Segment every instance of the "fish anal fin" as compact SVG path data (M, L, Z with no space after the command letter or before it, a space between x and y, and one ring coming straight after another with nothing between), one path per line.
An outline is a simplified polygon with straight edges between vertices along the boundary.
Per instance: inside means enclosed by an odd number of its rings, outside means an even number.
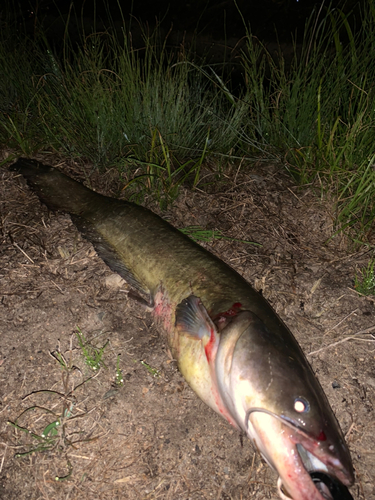
M152 307L152 303L150 290L146 289L133 273L129 269L114 247L101 235L97 231L92 223L83 217L75 215L71 215L71 219L83 236L92 243L98 255L108 266L112 271L120 275L139 295L135 294L141 300L150 307Z
M142 306L145 307L151 311L153 310L155 303L154 305L154 301L151 296L148 300L140 295L140 294L132 290L128 292L128 298L131 298Z

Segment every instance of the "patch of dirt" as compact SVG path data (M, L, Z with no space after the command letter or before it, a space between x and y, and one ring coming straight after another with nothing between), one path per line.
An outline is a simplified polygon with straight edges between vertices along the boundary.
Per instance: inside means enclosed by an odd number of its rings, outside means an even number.
M67 215L49 214L20 178L3 169L1 174L0 361L0 499L102 500L129 499L204 500L277 499L276 476L249 443L197 398L179 373L165 342L152 323L150 315L127 296L127 285L110 272L87 241L83 240ZM374 451L375 415L375 311L373 298L360 297L352 288L356 269L368 263L366 252L349 253L347 241L341 235L330 239L334 231L330 209L309 190L298 190L278 166L262 164L249 169L234 170L212 193L184 190L172 208L164 216L177 227L196 225L221 231L228 237L261 243L261 248L241 241L214 240L204 245L233 267L264 294L298 339L317 375L347 437L356 473L356 482L351 491L355 500L375 499L375 455ZM88 368L77 338L78 330L98 352L104 345L103 364L97 371ZM109 195L119 192L117 176L92 174L87 177L95 189ZM120 368L123 384L116 384L116 368ZM62 167L72 175L76 170L73 164ZM148 206L158 211L156 203Z

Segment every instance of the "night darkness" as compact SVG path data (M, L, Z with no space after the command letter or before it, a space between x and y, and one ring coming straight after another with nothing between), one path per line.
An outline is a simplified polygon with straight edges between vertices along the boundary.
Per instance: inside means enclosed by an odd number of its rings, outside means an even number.
M95 4L95 17L105 23L108 18L107 4L113 19L119 19L119 4L126 21L131 18L151 26L155 24L157 18L163 29L190 33L195 32L201 35L208 35L215 39L222 39L226 37L241 38L245 33L244 23L239 12L240 11L246 23L251 26L252 33L262 40L273 41L277 39L281 42L290 42L291 34L298 39L302 34L305 23L315 7L322 4L311 0L236 0L225 0L221 2L213 0L191 0L187 2L179 2L167 0L142 0L136 1L114 0L81 1L74 1L74 8L77 14L83 12L84 18L93 18ZM22 1L18 3L20 16L31 24L36 16L40 22L46 21L47 26L50 19L61 14L66 15L69 10L70 2L66 0L43 0L37 1ZM330 3L323 1L323 8L330 5L334 6L340 6L346 13L357 8L360 2L335 0Z

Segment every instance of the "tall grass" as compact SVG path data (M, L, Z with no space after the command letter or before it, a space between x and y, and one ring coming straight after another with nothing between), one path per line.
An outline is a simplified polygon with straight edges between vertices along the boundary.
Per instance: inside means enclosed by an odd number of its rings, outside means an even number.
M40 148L41 137L39 133L36 114L37 110L37 94L34 88L36 84L36 76L40 71L36 62L34 47L24 36L18 36L16 26L0 18L0 140L3 145L16 146L27 155Z
M85 157L99 167L115 164L124 166L127 158L131 157L146 161L151 148L156 155L153 139L156 129L163 139L157 146L163 160L163 143L179 160L200 156L202 152L228 153L238 142L237 130L246 113L246 106L239 102L236 106L230 105L220 90L211 84L194 65L190 65L183 49L168 48L168 38L161 39L157 28L151 33L143 32L143 48L132 48L131 33L116 31L109 20L109 28L102 33L81 34L78 45L69 38L69 19L67 19L63 48L59 52L52 50L45 34L41 30L37 40L25 39L21 45L15 44L11 36L0 48L0 63L8 77L0 83L6 89L12 89L11 81L21 88L5 95L1 107L1 141L19 145L26 152L22 138L25 133L33 144L44 143L69 155ZM12 134L12 127L18 132Z
M337 215L338 229L352 228L362 240L370 237L375 213L375 124L374 120L375 98L374 88L375 72L373 57L375 42L375 4L373 0L369 0L361 16L361 28L353 34L348 16L339 9L318 9L307 22L302 47L295 46L294 55L290 68L286 68L283 55L271 56L261 44L248 33L246 50L243 57L251 115L251 125L255 124L256 138L264 141L266 147L276 150L291 172L302 184L309 183L318 178L323 189L332 191L337 201Z
M193 185L197 184L202 164L207 157L215 155L248 155L256 153L281 160L301 184L312 183L318 178L319 185L333 193L337 206L337 229L354 230L362 242L370 239L375 213L375 134L374 113L375 107L373 54L375 46L375 0L368 0L354 31L350 16L341 10L320 6L307 21L302 45L295 44L291 62L286 63L282 51L272 55L248 30L246 48L241 55L245 85L240 95L234 95L223 77L203 62L197 63L184 47L172 47L167 36L161 37L158 29L143 32L143 43L133 47L131 34L122 18L122 31L108 15L108 27L99 31L82 27L77 40L71 37L70 24L81 25L72 10L65 22L63 41L58 50L51 45L50 36L37 21L32 35L10 18L1 18L0 45L0 140L2 144L29 155L46 148L91 161L95 167L104 168L114 166L126 172L129 179L168 202L176 196L180 185L190 174Z

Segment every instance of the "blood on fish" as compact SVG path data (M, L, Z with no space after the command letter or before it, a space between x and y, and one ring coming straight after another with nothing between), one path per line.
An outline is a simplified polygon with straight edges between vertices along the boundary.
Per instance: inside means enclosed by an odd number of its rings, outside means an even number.
M322 441L326 441L327 439L326 435L325 435L324 431L321 431L317 438L317 440Z
M212 352L214 347L215 341L215 332L213 328L211 328L210 333L210 339L206 345L205 346L205 351L207 360L209 364L212 359Z
M242 304L240 303L234 303L230 309L223 313L222 314L222 315L231 317L237 315L239 311L239 310L242 306Z
M229 318L233 317L237 315L242 306L242 304L238 302L236 303L234 303L227 311L217 314L214 320L216 321L220 321L223 318Z

